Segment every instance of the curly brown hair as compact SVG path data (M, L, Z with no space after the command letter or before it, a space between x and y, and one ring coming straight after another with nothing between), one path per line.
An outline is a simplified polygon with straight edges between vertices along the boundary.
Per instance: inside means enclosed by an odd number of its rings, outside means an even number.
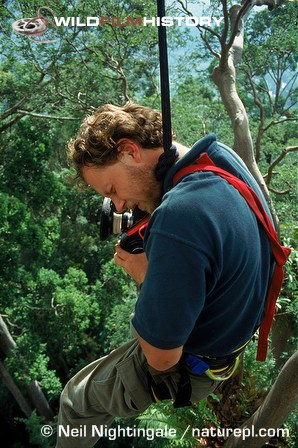
M162 116L160 112L154 109L129 102L121 107L108 104L104 105L98 109L94 115L86 117L81 126L75 139L69 142L68 151L68 155L74 164L78 174L81 178L81 171L84 166L103 166L114 163L117 159L117 143L120 139L125 138L133 139L139 143L142 148L155 148L163 146L162 121Z

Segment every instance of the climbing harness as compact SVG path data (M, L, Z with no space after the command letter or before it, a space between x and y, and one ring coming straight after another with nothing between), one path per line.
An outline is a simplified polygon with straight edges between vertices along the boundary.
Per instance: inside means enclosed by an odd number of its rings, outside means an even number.
M240 179L228 172L215 165L206 152L201 154L194 164L183 168L176 173L173 178L173 186L185 175L199 171L209 171L223 178L237 189L249 206L262 226L269 240L272 252L276 262L270 285L268 291L265 304L264 317L259 329L259 335L257 357L257 361L265 361L268 347L268 337L272 325L275 309L276 301L281 288L284 274L283 268L292 250L280 244L275 230L259 198L252 188ZM221 382L229 379L235 372L239 364L240 356L249 342L247 340L242 346L235 350L229 355L225 357L212 357L186 353L183 354L179 362L180 374L180 379L173 406L177 408L191 405L191 381L189 375L189 369L192 373L200 376L204 374L212 380ZM164 382L157 384L149 373L148 382L149 388L153 401L156 402L166 399L171 399L170 391Z
M187 353L183 353L178 365L180 372L180 379L177 388L173 405L176 408L188 406L191 406L191 395L192 391L191 382L189 375L189 371L196 375L201 376L205 374L207 377L214 381L220 382L228 380L235 372L239 364L241 354L250 341L250 339L226 357L214 357L200 356ZM171 394L165 382L156 383L150 373L148 373L148 386L153 402L158 402L167 399L172 399Z
M228 380L236 371L238 367L241 353L242 353L247 345L251 340L247 340L243 345L232 352L229 356L225 357L213 357L194 355L188 353L184 354L184 359L186 363L193 373L200 375L204 373L211 379L215 381L221 381Z
M236 188L246 201L265 231L270 243L272 252L275 259L275 267L267 295L265 304L264 317L259 329L259 336L257 356L257 361L265 361L268 347L268 337L272 324L275 311L275 304L281 288L284 275L284 266L291 252L290 248L282 246L279 242L276 232L259 198L253 189L249 187L246 183L230 173L216 166L207 153L203 153L194 164L181 169L173 178L174 186L184 175L198 171L210 171L222 177Z
M275 230L259 198L253 189L240 179L228 172L215 165L207 153L202 153L194 164L183 168L176 173L173 178L173 186L185 175L199 171L208 171L220 176L236 188L245 200L262 226L269 240L271 246L271 250L275 259L275 266L265 303L264 317L259 329L259 335L257 355L257 361L265 361L268 347L268 337L272 325L275 309L276 301L281 288L284 274L283 268L292 250L280 244ZM235 372L239 364L240 356L249 342L247 340L242 346L235 350L229 355L225 357L216 357L202 356L194 354L184 353L179 361L180 375L180 379L173 406L177 408L191 405L191 381L189 375L189 369L192 373L200 376L204 374L212 380L221 382L229 379ZM171 395L165 383L156 384L149 374L149 389L151 392L153 401L158 401L171 398Z

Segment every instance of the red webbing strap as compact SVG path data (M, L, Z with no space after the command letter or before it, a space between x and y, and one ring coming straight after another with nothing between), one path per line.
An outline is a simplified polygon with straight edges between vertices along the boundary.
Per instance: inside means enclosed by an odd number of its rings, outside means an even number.
M198 171L210 171L218 175L223 178L236 188L246 201L249 206L255 214L257 218L262 225L269 239L271 247L276 263L266 299L264 314L264 318L259 329L259 336L257 356L257 361L265 361L268 347L268 337L272 324L275 311L275 306L277 298L281 289L284 273L283 267L287 260L291 251L289 248L285 247L280 244L275 230L259 198L252 188L250 188L247 184L230 173L216 166L207 153L203 153L196 161L195 164L186 167L177 172L173 179L174 186L184 175Z

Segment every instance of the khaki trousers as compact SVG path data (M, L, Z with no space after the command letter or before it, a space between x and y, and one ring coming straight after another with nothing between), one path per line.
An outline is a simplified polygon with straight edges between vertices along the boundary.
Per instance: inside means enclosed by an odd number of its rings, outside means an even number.
M147 379L149 370L156 383L165 382L174 400L180 375L178 366L163 372L159 372L153 369L148 365L136 338L132 339L121 347L113 351L107 356L93 362L81 370L68 382L61 395L57 431L57 441L56 448L88 448L93 447L99 438L98 432L111 425L115 417L126 418L134 417L146 410L154 402L149 392ZM211 380L204 375L200 376L190 373L192 389L191 402L195 403L208 396L216 387L219 383Z

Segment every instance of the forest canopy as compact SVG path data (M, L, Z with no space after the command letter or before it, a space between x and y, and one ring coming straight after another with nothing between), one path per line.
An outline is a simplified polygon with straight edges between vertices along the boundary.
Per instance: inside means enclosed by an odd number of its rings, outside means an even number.
M48 31L39 37L16 33L12 25L21 18L36 18L41 5L35 1L1 1L0 80L1 97L0 150L0 329L1 415L0 434L8 438L11 447L26 446L54 447L54 439L40 436L40 427L44 421L55 422L61 390L70 377L88 363L115 348L130 337L129 321L138 293L138 287L112 260L116 238L103 242L98 241L102 197L89 189L81 191L72 180L75 174L66 157L67 143L75 134L83 118L104 103L122 104L131 101L161 109L157 26L141 26L138 18L157 18L156 3L150 0L49 1L40 12L47 19ZM292 249L281 294L278 301L269 357L265 364L255 363L255 342L247 351L237 381L243 385L243 392L233 388L234 402L229 396L220 409L216 395L198 408L177 413L167 412L167 405L148 410L134 425L167 424L181 429L191 425L239 426L261 403L284 364L297 348L297 242L298 238L297 181L297 37L296 31L298 3L291 1L244 2L240 5L229 1L191 2L179 1L167 2L167 17L184 17L183 26L167 26L170 78L172 122L178 141L189 146L208 133L213 131L219 140L237 150L237 144L242 141L241 154L266 191L278 226L281 241ZM246 114L248 134L241 134L231 125L233 112L225 102L224 82L218 80L218 71L228 68L232 48L237 75L234 84ZM233 25L231 7L235 13L252 3L257 5L243 13L243 41L237 48L232 46ZM289 447L295 444L295 413L284 423L290 434L283 442ZM152 446L176 446L184 431L175 440L152 441ZM64 25L58 26L54 17L79 18ZM96 26L82 26L87 17L100 18ZM183 440L185 446L196 446L194 437ZM191 17L210 17L209 21L194 21ZM142 447L142 440L135 441L133 446ZM119 445L106 441L106 447ZM234 410L227 418L227 407Z

